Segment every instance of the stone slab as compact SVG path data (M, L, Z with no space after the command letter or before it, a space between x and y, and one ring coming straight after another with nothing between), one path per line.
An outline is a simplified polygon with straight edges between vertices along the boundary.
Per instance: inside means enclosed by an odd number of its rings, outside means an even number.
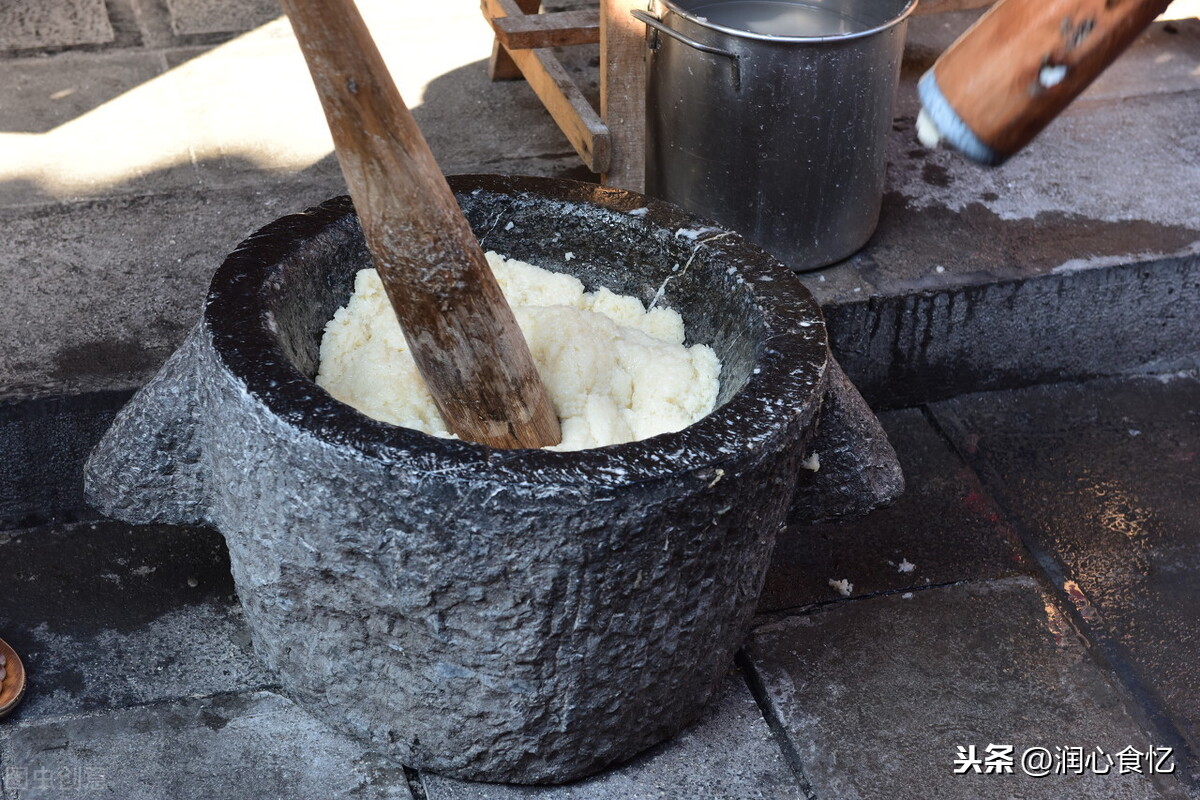
M1069 108L1069 113L1085 110L1090 103L1146 94L1150 92L1167 94L1200 89L1200 19L1193 17L1153 23Z
M0 82L0 133L46 133L68 123L161 74L163 67L161 54L141 51L96 52L66 52L47 57L11 59L4 64L5 81Z
M833 350L844 369L875 408L902 407L978 391L1125 373L1170 372L1200 366L1200 326L1193 325L1194 309L1200 306L1200 255L999 281L986 274L976 275L974 284L871 297L861 301L824 307Z
M747 649L771 708L790 738L817 797L860 799L905 797L940 798L1141 798L1182 796L1172 777L1157 784L1144 775L1049 775L1038 779L1022 773L1021 757L1028 748L1081 747L1113 754L1130 745L1143 750L1154 744L1124 708L1121 695L1097 667L1062 614L1028 577L1019 577L916 592L910 600L897 595L844 603L760 627L754 634ZM982 755L989 744L1012 745L1016 763L1013 774L953 774L957 748L973 746Z
M362 798L366 800L408 800L412 797L402 768L382 763L353 742L333 732L279 695L267 691L190 699L114 712L27 724L7 725L0 731L0 758L5 766L5 800L58 800L106 796L135 800L244 800L251 797L326 800L334 798Z
M51 48L111 42L115 36L107 15L104 0L6 0L0 7L0 50L10 49L17 50Z
M309 207L343 190L340 185L275 183L220 193L190 193L143 197L129 197L60 206L0 210L0 222L7 244L0 258L9 312L0 319L0 340L17 344L0 354L0 399L135 388L145 382L182 340L196 320L211 275L240 240L274 218Z
M713 700L703 719L674 738L623 765L569 785L538 787L464 782L423 773L422 781L428 800L515 800L519 798L543 798L547 800L648 800L662 797L762 800L790 800L802 796L801 790L740 674L727 679L720 695Z
M10 719L18 723L56 716L111 709L196 695L238 691L274 685L274 678L265 671L253 653L233 590L226 547L219 534L204 528L134 527L105 520L0 534L0 559L6 575L0 585L0 630L26 663L29 679L26 697Z
M245 32L268 22L282 15L279 4L273 0L166 0L174 32L178 35Z
M805 279L827 304L836 353L873 402L896 406L962 391L1070 375L1117 371L1194 351L1195 325L1148 325L1169 291L1196 292L1189 260L1147 280L1139 273L1097 275L1071 292L1068 271L1103 272L1107 264L1156 263L1151 254L1188 249L1200 236L1193 206L1178 202L1197 182L1199 144L1187 121L1200 113L1200 92L1163 93L1150 72L1129 78L1121 104L1100 98L1074 122L1001 170L981 171L951 153L918 153L911 134L912 85L922 63L969 21L970 15L931 15L914 20L881 229L863 255ZM220 46L170 49L164 75L133 85L152 66L127 53L85 53L51 68L24 58L6 62L25 77L14 125L34 130L57 125L38 136L15 136L0 148L0 208L0 227L15 244L0 260L5 287L21 308L0 330L27 348L0 358L0 386L23 395L135 387L154 370L190 322L203 280L237 238L273 216L343 191L316 100L285 20L277 20ZM443 169L589 177L525 82L489 82L484 66L492 35L473 6L431 10L371 1L362 8ZM1194 35L1183 22L1175 35L1160 30L1126 58L1170 57L1170 75L1187 73ZM1105 312L1112 308L1145 333L1106 349ZM98 92L73 112L56 104L85 100L84 89L55 101L50 96L75 83L76 71ZM590 48L577 48L566 56L569 68L584 77L595 70ZM1051 283L1030 287L997 283L1045 276ZM127 83L130 89L87 112L85 107ZM96 198L96 204L40 205L80 197ZM954 27L934 30L942 17L955 17ZM77 162L85 177L63 166Z
M853 584L852 596L909 591L963 580L1001 577L1027 572L1032 568L1013 532L975 476L916 409L885 413L879 417L905 472L907 490L892 507L877 510L865 517L842 522L790 527L779 534L758 611L762 612L835 601L842 597L827 581L847 579ZM912 568L906 572L899 569L905 562Z
M991 395L966 396L935 406L935 415L945 423L1039 555L1043 556L1065 599L1075 604L1084 625L1120 665L1129 667L1125 677L1150 708L1160 708L1186 737L1194 752L1200 751L1200 672L1190 666L1200 662L1196 620L1200 614L1200 470L1197 466L1200 450L1200 381L1193 377L1098 382L1081 385L1057 385Z

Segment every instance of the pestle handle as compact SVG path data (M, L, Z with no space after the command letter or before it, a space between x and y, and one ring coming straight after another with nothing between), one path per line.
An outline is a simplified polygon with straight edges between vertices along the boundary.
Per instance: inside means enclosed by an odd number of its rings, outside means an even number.
M1022 149L1134 41L1140 33L1170 4L1170 0L1001 0L941 56L920 83L921 97L926 114L941 134L966 154L985 163L999 163Z
M338 158L376 266L417 365L449 430L461 438L500 448L541 447L562 441L558 419L515 319L466 220L419 129L399 93L353 0L281 0L305 56L332 133Z

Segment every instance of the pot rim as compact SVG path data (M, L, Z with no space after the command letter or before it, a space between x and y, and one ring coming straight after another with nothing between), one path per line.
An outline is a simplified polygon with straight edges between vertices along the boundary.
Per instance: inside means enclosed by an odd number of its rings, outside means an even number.
M246 238L214 274L204 306L203 320L220 361L257 401L290 425L330 446L347 447L397 468L438 475L439 479L489 480L544 489L547 485L608 488L669 478L739 460L802 434L815 420L824 386L828 351L822 311L803 284L782 264L735 233L710 242L707 256L735 265L763 312L766 335L750 378L726 403L685 429L627 443L578 451L500 450L467 441L441 438L371 418L335 398L296 368L278 342L266 301L266 286L287 259L318 237L339 232L344 237L359 226L348 197L338 197L299 214L282 217ZM560 179L462 174L447 179L457 195L484 192L527 199L540 198L572 207L589 206L617 216L645 207L646 213L633 218L653 231L720 227L671 205L630 191Z
M804 36L769 34L764 34L718 24L679 7L673 0L654 0L678 16L704 28L738 38L772 42L819 43L835 43L855 40L876 35L896 26L907 19L917 7L919 0L909 0L901 11L890 20L868 29L849 33L823 36Z

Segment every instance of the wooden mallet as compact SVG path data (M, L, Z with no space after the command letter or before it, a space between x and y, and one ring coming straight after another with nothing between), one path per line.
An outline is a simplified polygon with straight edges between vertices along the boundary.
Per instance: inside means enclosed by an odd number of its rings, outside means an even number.
M944 139L975 162L998 165L1024 147L1103 71L1108 67L1169 4L1171 0L1002 0L959 38L918 82L922 109L917 121L918 135L929 147Z
M449 430L464 439L500 448L537 448L561 442L559 422L515 319L472 232L413 117L401 97L353 0L281 0L305 57L332 132L337 155L376 266L420 372Z

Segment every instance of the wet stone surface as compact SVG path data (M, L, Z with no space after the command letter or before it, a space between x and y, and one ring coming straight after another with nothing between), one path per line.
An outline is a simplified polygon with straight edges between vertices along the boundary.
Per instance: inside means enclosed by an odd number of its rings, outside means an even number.
M1147 737L1125 709L1120 693L1093 661L1067 621L1029 577L1019 577L914 592L910 600L898 595L846 602L758 628L747 647L771 708L790 737L817 798L1062 798L1144 798L1181 796L1170 780L1158 787L1145 775L1049 775L1038 779L1022 773L1019 760L1026 749L1078 746L1113 753L1131 745L1145 750ZM1013 745L1016 762L1013 774L953 774L956 747L973 746L982 754L989 744Z
M104 521L0 534L0 558L4 574L0 584L0 635L20 653L28 672L27 696L10 719L19 723L60 715L103 710L193 695L246 690L275 684L254 656L233 590L227 551L220 535L208 529L159 526L135 527Z
M1047 386L1012 392L962 397L933 407L1040 557L1065 599L1076 605L1082 624L1100 643L1150 710L1160 714L1186 738L1194 753L1200 746L1200 625L1200 385L1194 376Z
M241 238L277 216L320 202L336 192L332 186L262 184L254 188L220 193L193 193L152 197L128 197L18 211L0 209L0 230L5 231L8 245L0 255L0 267L6 279L25 287L8 295L10 313L0 319L0 339L23 344L0 352L0 397L17 399L55 394L72 394L139 387L152 376L194 323L213 272Z
M1200 306L1200 254L1047 275L1022 280L994 281L986 271L974 275L975 284L937 292L944 275L934 275L922 291L868 299L824 308L833 351L866 398L878 408L917 405L961 394L1123 372L1168 372L1200 366L1200 327L1192 324L1195 309Z
M957 581L1008 576L1030 570L1019 543L971 472L917 409L885 413L879 417L901 463L907 483L906 491L892 507L876 510L864 518L842 522L789 527L779 535L758 611L765 612L832 601L841 597L827 581L849 579L855 596L914 589Z

